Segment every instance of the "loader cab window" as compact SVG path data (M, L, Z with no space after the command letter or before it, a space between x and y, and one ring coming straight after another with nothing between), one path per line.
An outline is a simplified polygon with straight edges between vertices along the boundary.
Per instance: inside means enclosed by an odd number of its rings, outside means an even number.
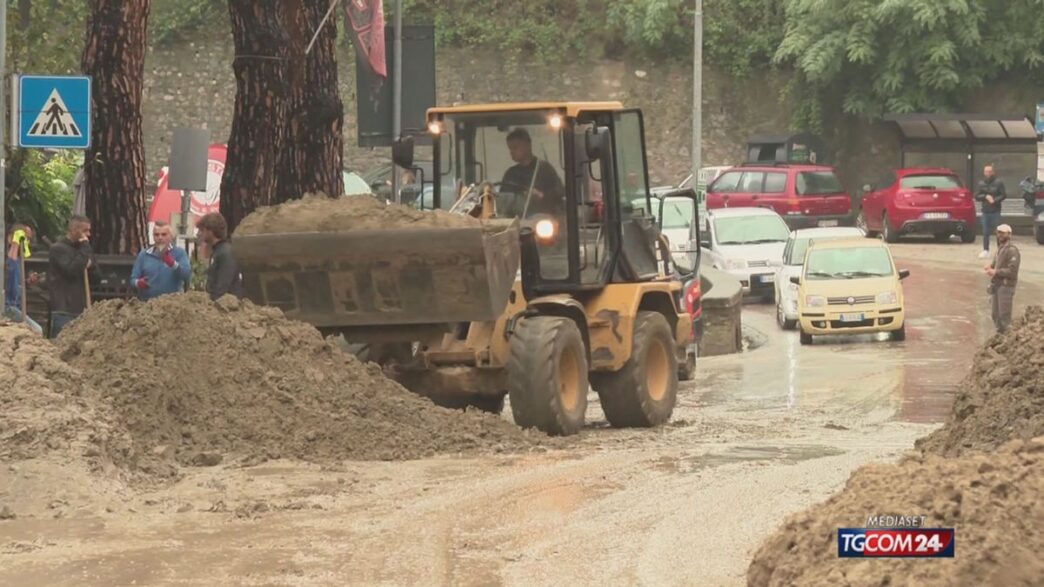
M637 111L614 112L614 147L617 163L617 182L621 213L623 219L636 215L641 216L651 216L653 212L651 207L640 116ZM635 207L634 202L645 202L644 206Z
M567 280L570 275L569 255L570 241L566 211L568 206L564 171L566 167L563 131L565 127L564 116L554 111L521 111L448 114L442 119L442 131L438 143L440 176L437 187L443 209L466 210L476 205L480 193L492 190L496 218L519 218L525 223L535 223L543 219L551 221L555 231L540 245L541 277L550 280Z

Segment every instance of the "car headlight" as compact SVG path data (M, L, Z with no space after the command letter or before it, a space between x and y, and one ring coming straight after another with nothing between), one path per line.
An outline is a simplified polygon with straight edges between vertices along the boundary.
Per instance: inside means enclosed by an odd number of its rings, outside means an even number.
M898 303L897 294L895 290L891 291L880 293L876 295L875 300L877 304L894 304Z
M1044 212L1042 212L1037 216L1037 220L1044 221Z
M800 289L799 285L796 284L792 282L791 281L788 285L788 289L791 293L796 295L797 294L799 289Z
M827 305L827 301L824 296L814 295L806 295L805 300L805 305L808 307L823 307Z
M725 267L730 270L745 269L747 266L747 262L742 259L737 259L725 258Z

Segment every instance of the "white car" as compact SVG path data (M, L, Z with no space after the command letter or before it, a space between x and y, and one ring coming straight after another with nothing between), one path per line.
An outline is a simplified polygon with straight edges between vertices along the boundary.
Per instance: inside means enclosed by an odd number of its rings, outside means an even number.
M790 232L782 217L770 209L749 207L716 209L708 211L707 229L701 236L701 244L705 251L705 257L713 267L734 275L742 284L744 293L773 299L775 291L776 268L781 265L783 251Z
M663 217L660 221L661 233L666 236L670 244L672 257L674 264L685 272L690 272L697 268L699 253L699 234L695 221L697 217L695 208L696 204L692 198L683 196L665 197L661 194L654 198L652 203L654 215L659 215L660 203L659 198L663 198ZM644 198L633 201L636 208L645 207Z
M791 330L795 328L799 317L798 308L798 285L791 283L791 277L801 275L806 252L811 241L833 240L848 238L865 238L865 232L857 227L801 228L792 232L785 246L781 267L777 268L775 283L775 293L777 322L783 330Z

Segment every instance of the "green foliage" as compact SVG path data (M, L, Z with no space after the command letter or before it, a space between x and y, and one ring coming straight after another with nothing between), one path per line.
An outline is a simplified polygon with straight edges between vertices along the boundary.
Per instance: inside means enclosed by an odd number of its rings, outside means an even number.
M82 155L75 151L61 151L51 154L41 150L26 150L18 153L12 162L20 182L9 195L9 206L13 221L34 226L39 234L54 240L62 234L71 212L73 201L73 182L78 169L82 162Z
M821 123L826 105L836 105L845 113L873 118L886 112L945 111L958 107L967 90L980 87L1003 72L1015 74L1039 74L1044 58L1044 2L1000 0L786 0L786 33L775 54L776 64L793 66L797 74L790 88L798 99L797 122L809 128Z
M17 1L8 0L8 69L13 72L28 73L71 74L79 72L84 43L88 8L85 0L34 0L29 6L28 20L23 20Z
M227 0L153 0L152 11L149 21L149 42L158 44L184 39L203 29L218 27L226 31L229 26Z

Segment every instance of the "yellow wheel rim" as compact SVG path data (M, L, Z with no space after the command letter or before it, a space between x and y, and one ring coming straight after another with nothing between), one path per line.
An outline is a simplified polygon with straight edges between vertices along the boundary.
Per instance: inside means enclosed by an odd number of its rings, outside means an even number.
M670 363L666 348L661 341L653 341L646 355L646 382L648 393L653 400L659 401L666 395L669 385L669 377Z
M581 377L579 359L574 349L568 348L562 354L559 361L559 395L562 406L569 411L576 408L579 402L581 393L586 393L586 390L579 390Z

